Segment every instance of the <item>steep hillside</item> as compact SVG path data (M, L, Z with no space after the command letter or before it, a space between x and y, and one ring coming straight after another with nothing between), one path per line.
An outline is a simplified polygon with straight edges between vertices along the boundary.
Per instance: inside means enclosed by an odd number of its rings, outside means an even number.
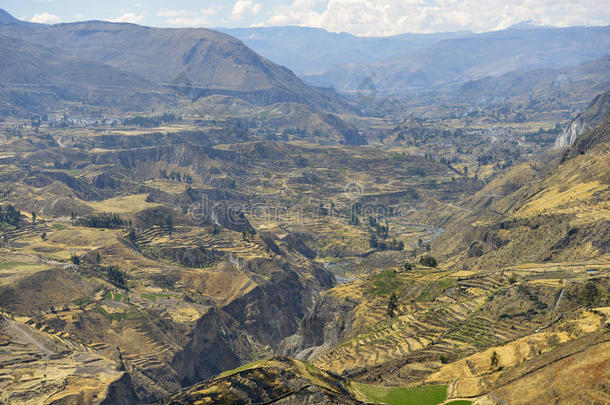
M572 145L578 138L581 134L587 130L595 127L602 123L607 117L610 112L610 92L606 92L596 97L587 109L576 117L557 139L555 145L557 147L562 147ZM577 149L583 148L581 142L581 146L576 148ZM590 139L593 136L591 135L586 139Z
M338 376L318 369L304 362L284 357L277 357L245 365L236 369L223 372L220 376L197 384L167 399L162 400L158 403L172 405L199 403L231 404L240 403L271 403L300 405L301 404L364 404L353 396L349 389L349 383L344 379Z
M517 166L504 176L494 180L474 196L469 203L470 211L449 225L450 231L434 243L435 250L453 263L464 268L513 265L518 263L607 258L610 253L610 219L608 202L610 197L609 153L610 143L610 120L607 114L602 124L580 135L573 146L565 153L563 158L556 157L527 166ZM588 110L583 113L582 117L599 117L601 104L609 97L606 93L597 98Z
M76 102L84 100L89 104L108 107L118 111L124 111L171 107L179 102L180 97L170 90L161 88L138 76L101 63L84 61L68 54L59 49L36 46L18 39L0 36L0 85L3 90L0 96L2 110L6 112L24 110L40 114L52 108L58 109L56 103Z
M270 104L278 102L296 102L331 111L342 111L350 108L336 93L307 86L290 71L258 55L238 40L225 34L206 29L165 29L95 21L68 24L44 25L24 30L21 26L14 24L0 25L0 33L7 36L13 36L38 45L60 48L83 59L101 62L135 74L164 86L174 88L195 99L212 94L232 95L259 104Z
M39 27L42 25L41 24L24 21L19 20L14 17L4 10L0 8L0 25L17 25L25 27Z

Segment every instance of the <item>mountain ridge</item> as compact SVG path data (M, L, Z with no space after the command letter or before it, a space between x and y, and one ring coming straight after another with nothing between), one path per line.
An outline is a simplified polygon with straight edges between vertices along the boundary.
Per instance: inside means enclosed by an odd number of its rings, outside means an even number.
M126 23L116 23L100 21L91 21L49 25L24 26L16 23L0 25L0 35L18 38L36 45L59 48L81 59L99 62L137 75L153 82L179 91L188 97L195 99L212 94L227 94L265 105L281 102L298 102L331 112L357 112L336 93L307 85L289 70L260 56L237 39L222 33L207 29L181 29L155 28Z

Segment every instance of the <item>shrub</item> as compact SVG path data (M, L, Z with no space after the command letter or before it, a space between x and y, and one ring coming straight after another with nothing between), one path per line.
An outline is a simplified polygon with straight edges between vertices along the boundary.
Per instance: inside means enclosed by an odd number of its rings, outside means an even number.
M71 256L71 260L73 264L78 265L80 264L81 260L79 256L75 254L72 254Z
M493 352L490 359L491 370L493 370L497 369L499 361L499 357L495 350Z
M420 264L427 267L436 268L438 264L437 260L433 257L429 255L425 255L421 257L420 258Z
M119 266L112 265L105 268L106 273L109 280L113 283L123 288L126 288L126 277L124 273L117 267Z
M396 294L397 293L392 293L389 300L387 309L387 313L390 317L394 317L395 316L395 312L398 308L398 298Z
M125 221L120 218L118 214L112 214L105 213L98 215L92 215L78 218L77 223L79 225L95 228L119 228L125 225Z

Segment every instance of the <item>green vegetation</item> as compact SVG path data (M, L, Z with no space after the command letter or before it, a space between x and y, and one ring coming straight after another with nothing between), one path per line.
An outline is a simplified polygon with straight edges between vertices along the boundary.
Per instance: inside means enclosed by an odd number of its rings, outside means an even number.
M593 281L589 281L585 286L582 295L582 297L587 307L591 307L597 300L600 295L600 293L597 287Z
M6 223L13 226L18 227L20 220L21 216L21 212L13 207L11 204L9 204L4 208L0 206L0 223Z
M432 301L441 295L444 290L452 286L456 283L456 280L452 278L443 278L436 280L429 285L425 292L420 295L417 299L417 301Z
M62 224L57 223L53 223L55 224L52 224L52 228L56 230L62 230L66 228L66 226Z
M90 303L92 301L88 298L85 297L74 301L73 304L79 307L82 307Z
M496 351L493 351L492 356L491 354L490 362L491 370L493 370L497 369L499 361L499 357Z
M158 115L154 117L136 116L131 118L127 118L122 121L125 126L138 126L144 128L152 128L157 127L164 123L170 123L176 121L176 115L169 113L164 113Z
M387 315L391 317L395 317L395 313L398 308L398 298L396 294L397 293L392 293L389 300L387 310Z
M123 294L118 293L114 293L109 291L102 297L107 300L122 301L123 299Z
M455 401L451 401L444 404L446 405L471 405L472 403L471 401L465 400L457 400Z
M437 260L433 257L429 255L425 255L420 258L420 264L427 267L436 268L438 264Z
M389 270L377 274L373 276L373 285L368 288L367 292L374 295L389 295L395 292L400 286L400 282L395 272Z
M71 256L71 260L73 264L78 265L80 264L81 260L79 256L75 254L72 254Z
M128 312L119 312L111 313L107 312L104 308L98 305L96 305L94 309L94 311L99 313L104 316L107 320L111 321L118 320L122 320L127 319L128 315Z
M115 265L111 265L102 269L105 271L108 278L114 284L123 288L127 288L126 277L124 273Z
M252 368L262 361L263 360L257 360L242 365L236 368L224 371L217 376L217 378L221 378L230 376L249 369Z
M14 261L15 262L8 262L0 263L0 270L10 270L16 267L32 267L39 266L39 264L33 263L18 262Z
M436 385L416 387L387 387L377 386L360 383L352 383L353 388L360 393L365 401L376 403L385 403L389 405L436 405L446 400L447 392L447 385Z
M110 229L119 228L127 224L120 218L118 214L110 214L105 212L98 215L92 215L78 218L76 222L79 225L95 228L108 228Z
M154 301L155 300L158 298L171 298L172 296L171 294L155 293L144 293L140 295L142 298Z

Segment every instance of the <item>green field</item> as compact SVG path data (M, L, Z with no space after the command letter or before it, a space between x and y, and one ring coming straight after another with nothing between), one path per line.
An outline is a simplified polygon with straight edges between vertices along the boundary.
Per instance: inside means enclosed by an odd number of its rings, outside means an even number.
M221 378L233 375L238 373L249 369L252 368L262 361L261 360L257 360L242 365L234 369L227 370L221 373L217 376L217 378Z
M374 295L389 295L394 292L400 287L400 281L398 278L396 273L392 271L384 271L384 272L377 274L373 276L373 285L368 288L367 292Z
M390 405L436 405L446 400L447 394L447 385L435 385L416 387L386 387L357 383L353 383L352 386L361 400L376 403L384 403Z
M40 264L35 263L15 262L3 262L5 263L0 263L0 270L9 270L13 269L17 267L31 267L40 266Z

